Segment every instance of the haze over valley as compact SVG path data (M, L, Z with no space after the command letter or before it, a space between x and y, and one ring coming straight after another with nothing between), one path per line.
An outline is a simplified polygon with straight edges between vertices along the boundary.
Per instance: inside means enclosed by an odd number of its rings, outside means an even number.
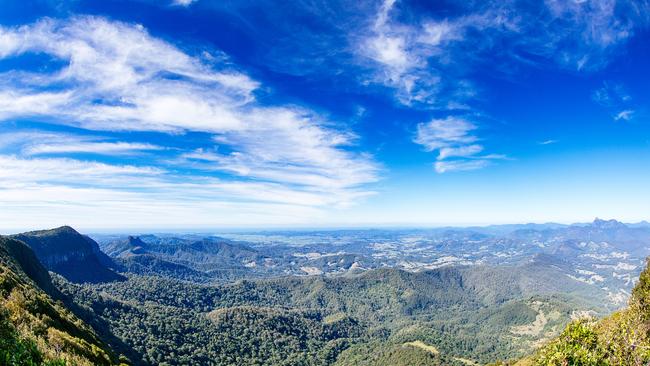
M593 223L568 225L535 224L461 228L258 232L227 234L112 234L82 235L69 226L2 237L6 321L22 317L16 326L20 336L35 340L45 359L53 357L75 365L118 362L139 365L227 364L446 365L481 364L524 357L554 338L571 320L598 317L625 307L644 265L645 254L650 248L650 224L624 224L617 221L596 219ZM86 334L55 319L73 317ZM44 307L57 315L39 316Z
M650 0L431 0L230 0L1 0L0 5L0 366L635 366L650 365L650 71Z

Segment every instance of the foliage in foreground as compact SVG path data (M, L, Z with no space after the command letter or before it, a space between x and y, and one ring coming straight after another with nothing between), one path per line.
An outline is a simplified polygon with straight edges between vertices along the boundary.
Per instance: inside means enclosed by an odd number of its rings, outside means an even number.
M38 287L32 278L43 284L49 280L49 276L31 250L21 242L0 236L0 364L13 366L52 365L110 365L114 364L109 350L98 338L91 328L66 309L61 302L55 301ZM53 288L50 281L49 286L41 286Z
M6 311L0 311L0 365L7 365L16 366L21 365L30 366L34 365L53 366L62 366L67 365L65 361L61 359L46 360L33 341L20 338L17 331L8 319L8 315Z
M615 365L626 366L646 365L650 363L650 269L646 267L633 291L628 308L615 313L599 322L589 319L580 319L568 325L561 335L546 345L530 358L520 361L517 365L558 366L568 365L583 366Z

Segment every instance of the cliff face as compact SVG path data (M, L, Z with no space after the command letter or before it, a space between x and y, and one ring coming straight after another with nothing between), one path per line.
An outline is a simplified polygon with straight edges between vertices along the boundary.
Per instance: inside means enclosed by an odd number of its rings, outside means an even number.
M110 365L117 364L116 357L106 344L102 342L92 328L83 322L62 305L64 304L56 298L61 296L52 283L48 273L28 246L17 240L0 236L0 365L58 365L62 364L86 366L95 365Z
M16 273L23 273L41 289L55 299L60 299L62 295L56 287L52 284L52 280L46 268L40 262L32 250L22 242L8 238L0 237L0 263L9 268Z
M88 237L80 234L69 226L48 230L28 232L11 236L29 245L40 261L48 270L60 274L68 280L75 283L90 282L94 283L121 280L121 276L111 270L112 262L106 255L101 252L97 243Z

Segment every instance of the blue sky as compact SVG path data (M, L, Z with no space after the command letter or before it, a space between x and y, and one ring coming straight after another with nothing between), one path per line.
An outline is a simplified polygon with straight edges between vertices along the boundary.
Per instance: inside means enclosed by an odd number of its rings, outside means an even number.
M0 228L5 231L68 224L84 229L192 229L248 227L430 226L530 222L578 222L600 217L634 221L650 219L650 121L648 117L650 74L650 4L646 1L341 1L94 1L3 1L0 16Z

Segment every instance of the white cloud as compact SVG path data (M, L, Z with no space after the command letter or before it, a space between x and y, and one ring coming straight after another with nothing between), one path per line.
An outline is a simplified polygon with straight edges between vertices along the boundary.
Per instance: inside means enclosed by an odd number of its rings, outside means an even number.
M185 152L181 159L169 163L187 162L207 173L217 170L230 174L231 182L204 185L206 195L210 200L209 189L223 201L228 201L228 194L239 199L245 194L253 201L271 201L290 205L345 206L352 204L359 198L373 193L366 185L378 179L379 167L369 155L354 151L354 135L341 126L332 129L332 123L312 111L296 106L269 106L260 104L256 98L260 84L245 74L215 59L204 62L204 58L191 56L169 43L152 36L142 27L95 17L76 17L66 20L44 19L30 25L0 29L0 59L30 53L46 54L64 62L64 67L53 72L11 72L0 74L0 122L25 117L97 131L155 131L178 134L191 131L215 134L215 145L227 145L229 153L214 159L202 159L194 153ZM48 143L21 143L24 156L82 152L116 155L158 150L165 148L138 141L127 142L94 138L70 138ZM25 166L45 169L56 161L77 169L84 163L71 160L53 160L31 159ZM184 179L154 181L152 186L174 186L197 195L198 189L178 184ZM18 180L20 175L37 179L22 168L6 179ZM0 163L1 170L7 170L14 160L4 158ZM88 171L111 169L108 165L93 165ZM72 187L75 181L65 181L59 187ZM185 180L194 180L193 173L184 173ZM90 185L102 180L79 180ZM59 92L43 92L51 87ZM158 174L171 174L151 168ZM140 190L153 189L139 186Z
M418 42L431 46L438 46L450 41L457 41L462 40L462 30L458 28L460 24L455 23L451 23L447 20L445 20L438 22L430 20L423 24L421 33L418 38Z
M467 30L474 29L486 33L488 29L513 27L511 20L503 17L500 9L488 9L482 14L470 14L451 19L438 19L426 18L416 23L401 23L396 21L397 16L390 17L393 13L397 14L398 10L394 6L397 1L387 0L382 3L372 27L355 47L355 51L360 57L375 61L371 67L375 69L372 82L379 83L394 89L397 100L404 105L424 107L436 107L452 109L456 106L465 106L468 98L474 96L471 84L466 80L445 75L445 70L450 66L460 66L461 60L470 60L477 57L473 54L468 54L468 49L457 50L457 46L475 40L466 36ZM486 47L489 42L473 47L469 52L477 53Z
M355 51L363 59L370 59L374 74L371 81L394 89L395 98L401 103L412 107L472 111L478 92L473 83L464 77L479 64L501 57L505 65L500 70L505 74L511 72L507 64L511 62L524 62L528 64L542 64L541 60L549 61L563 68L586 71L598 69L607 64L611 53L632 35L634 28L648 23L648 19L642 15L649 8L646 2L639 4L627 1L572 1L550 0L540 3L519 3L512 1L489 1L467 7L456 16L438 18L413 12L406 5L397 7L394 0L384 0L375 16L375 20L355 47ZM466 158L480 153L484 147L474 143L479 137L469 132L475 128L473 124L450 117L418 125L418 132L414 142L423 145L427 151L439 150L438 161L453 157ZM593 98L601 103L611 103L611 96L605 91L595 93ZM630 118L633 110L626 108L613 116L617 120ZM458 163L458 167L481 167L476 161L467 161L465 165ZM441 163L439 171L459 170ZM444 133L451 133L452 137L446 137Z
M467 171L480 169L485 167L490 164L490 160L462 160L458 161L437 161L434 165L435 171L438 173L444 173L456 171Z
M0 114L4 119L26 115L40 115L70 119L69 123L98 129L151 130L166 131L188 129L219 131L241 128L243 123L233 108L247 104L253 99L252 92L260 85L244 74L231 70L216 71L167 43L150 36L143 28L92 17L78 17L68 22L46 19L29 26L1 30L0 38L21 38L20 44L1 42L0 54L6 57L32 52L46 53L68 62L67 66L52 74L25 74L14 76L3 87L4 91L0 96ZM40 86L70 85L63 93L41 93ZM38 79L38 85L32 85L33 79Z
M64 92L58 93L44 92L24 93L19 90L8 90L4 91L0 91L0 119L9 119L18 116L40 116L58 113L57 109L66 106L70 101L71 94Z
M450 157L466 157L475 155L483 151L483 146L476 144L472 144L474 145L469 145L457 147L445 147L441 148L439 154L438 159L442 160L446 159Z
M424 146L425 151L433 151L438 150L437 162L434 165L435 171L439 173L444 173L454 171L458 171L479 169L488 166L491 160L500 160L507 159L506 155L496 154L489 154L479 155L485 148L476 142L480 140L474 133L477 127L474 123L470 122L463 118L450 116L444 119L434 119L427 123L420 123L417 127L417 133L413 141L418 144Z
M128 177L136 178L143 184L150 182L150 178L159 176L165 172L157 168L128 165L113 165L96 162L81 161L65 158L37 159L25 159L10 155L0 155L0 188L6 188L36 184L51 183L53 182L79 186L83 185L94 186L106 186L126 184Z
M614 47L627 40L632 35L635 22L631 20L637 17L636 10L629 8L633 2L611 0L591 1L574 1L546 0L545 4L551 15L551 20L557 24L562 24L563 33L551 34L547 47L559 49L555 56L556 60L560 63L577 70L599 68L607 63L607 53ZM626 18L621 15L627 12Z
M27 147L23 152L27 155L52 154L71 153L82 153L105 154L116 155L134 153L150 150L160 150L164 148L152 144L142 143L112 142L84 142L86 143L66 144L57 143L53 144L38 144Z
M479 139L470 133L477 128L474 124L464 119L456 117L448 117L444 119L434 119L427 123L420 123L417 127L417 134L413 142L424 146L426 151L431 151L461 144L473 143Z
M539 145L549 145L554 144L558 142L558 140L550 139L548 140L546 140L539 142Z
M621 120L625 120L626 121L631 119L634 113L634 111L632 110L624 110L615 115L613 119L617 121Z
M609 82L604 82L602 87L593 91L592 96L593 101L602 106L609 111L615 121L624 120L628 120L632 118L635 111L632 107L633 103L631 95L627 92L625 87L622 84Z
M592 95L592 99L597 103L603 106L608 107L614 107L631 100L631 97L622 84L609 82L604 82L603 86L593 91Z
M371 56L377 61L397 70L406 69L409 65L409 56L404 49L405 45L405 42L403 38L395 36L393 37L381 34L377 37L370 40L369 45L371 49Z
M447 108L459 105L466 107L474 96L456 92L463 87L465 70L472 70L478 64L504 56L501 72L508 73L511 68L506 65L512 62L538 64L542 60L547 60L563 68L586 71L598 69L606 65L616 49L630 38L635 28L647 25L650 18L644 15L650 8L646 2L606 0L602 1L570 1L552 0L536 3L520 3L513 1L487 1L464 8L455 16L439 17L423 15L410 9L405 3L398 7L395 0L385 0L380 6L362 37L356 37L359 29L353 29L353 52L358 55L363 63L369 59L375 62L369 65L374 72L371 82L382 84L395 90L395 97L401 103L409 106Z
M138 154L147 151L155 151L164 150L163 147L147 143L115 141L111 141L101 136L83 135L35 131L24 131L20 132L12 132L0 133L0 152L13 153L19 152L26 156L50 154L85 153L108 155L129 155Z
M198 0L173 0L173 4L175 5L182 6L186 7L190 5L196 1Z
M93 207L99 210L92 217L105 217L102 207L119 212L132 212L161 217L161 222L151 222L152 226L168 222L167 214L178 219L181 212L189 215L200 223L206 223L207 219L198 216L205 207L229 207L233 212L212 209L210 219L216 224L230 223L233 217L223 217L253 208L259 221L251 224L282 223L275 221L279 218L290 218L288 223L307 221L323 214L323 209L338 204L339 197L312 190L286 186L282 184L249 181L223 180L201 175L179 175L164 169L145 166L115 165L64 158L33 158L27 159L6 155L0 155L0 206L9 209L0 214L0 218L11 221L14 214L21 215L30 212L35 215L50 215L50 219L61 215L57 208L68 207L65 211L71 211L75 208ZM274 212L264 219L258 217L264 212ZM188 222L187 217L181 219L178 223ZM306 216L293 216L296 211ZM283 207L285 211L272 211ZM70 217L80 217L77 213ZM197 210L192 212L194 206Z
M422 37L418 37L413 29L407 26L394 24L390 19L390 14L395 4L395 0L385 0L381 6L370 34L362 40L356 50L361 56L373 60L377 66L377 71L373 77L374 81L396 89L396 97L402 104L409 105L415 103L428 103L430 98L437 93L439 78L437 74L426 71L426 61L429 51L424 48L416 46L419 41L415 38L421 38L420 44L427 43L431 45L433 41L441 43L446 33L441 30L436 30L432 24L427 24L428 34Z
M239 131L221 135L215 138L217 143L238 147L237 151L227 154L219 154L215 152L196 151L182 156L189 161L211 163L207 168L229 172L244 177L296 186L304 186L311 190L329 194L331 199L341 198L336 204L345 206L351 204L355 198L371 194L374 192L356 188L377 180L379 167L367 154L352 154L342 148L353 144L354 136L347 133L323 129L311 123L318 117L307 111L298 109L267 109L251 110L249 117L252 131ZM275 122L268 125L269 119Z

